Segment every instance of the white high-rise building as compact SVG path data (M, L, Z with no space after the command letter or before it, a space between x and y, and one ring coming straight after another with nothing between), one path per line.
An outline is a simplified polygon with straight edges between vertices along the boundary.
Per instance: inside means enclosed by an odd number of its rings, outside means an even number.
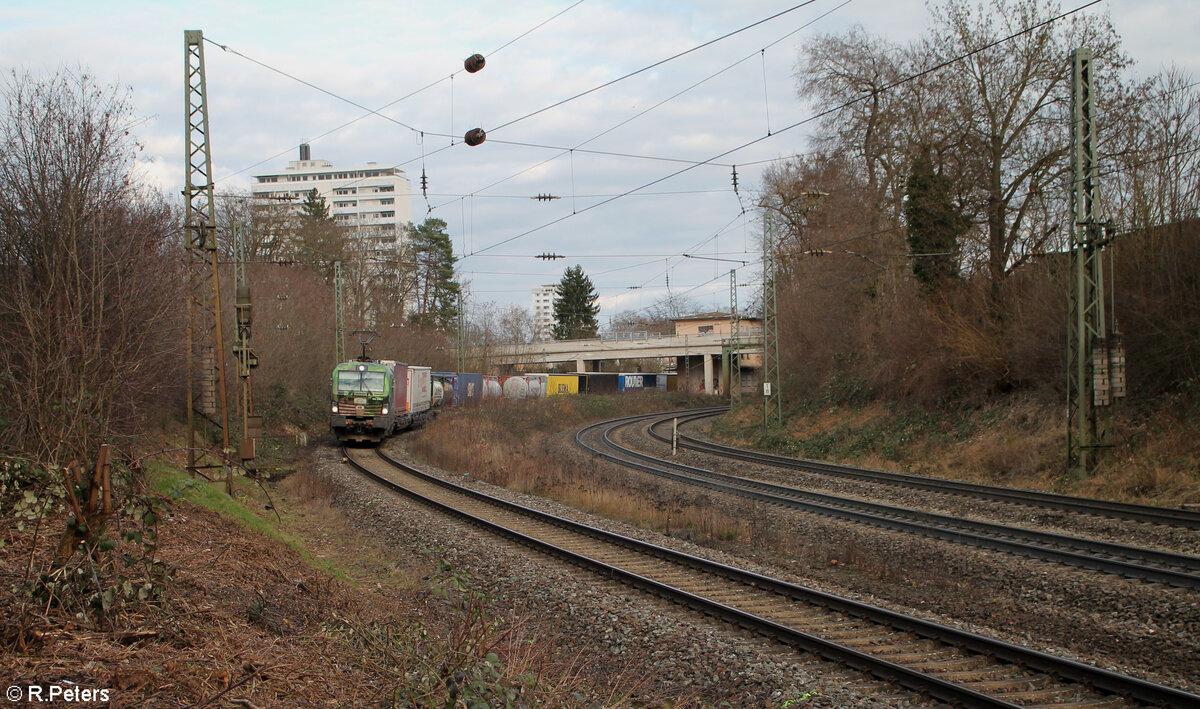
M336 224L348 228L355 236L368 239L373 251L394 251L405 237L405 226L412 220L410 183L406 173L400 168L379 166L372 161L360 166L336 168L329 161L311 159L309 144L301 144L299 160L289 162L287 169L281 172L254 176L256 181L251 190L253 196L277 203L289 203L294 211L299 211L307 195L315 188L324 199Z
M533 317L535 336L536 341L548 341L552 339L551 331L555 323L553 308L557 285L543 285L532 290Z

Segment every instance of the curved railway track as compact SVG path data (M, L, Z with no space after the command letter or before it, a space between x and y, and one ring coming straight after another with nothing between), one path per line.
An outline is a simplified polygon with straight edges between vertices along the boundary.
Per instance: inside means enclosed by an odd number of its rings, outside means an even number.
M669 479L757 501L862 524L1054 562L1183 588L1200 589L1200 557L1118 544L938 514L832 495L711 471L658 458L618 444L612 438L613 431L657 417L649 426L651 430L676 416L671 414L652 416L630 417L601 422L580 430L575 439L579 446L618 464ZM593 434L601 438L602 445L595 445L586 440Z
M898 473L777 455L744 449L708 441L679 432L678 445L692 450L755 463L850 479L1021 505L1040 508L1200 530L1200 511L1139 505L1010 488ZM679 417L681 425L728 411L728 407L715 407L708 409L688 411ZM656 430L666 425L666 419L653 425L650 435L666 443L671 444L671 437Z
M384 486L532 548L562 558L735 625L744 627L939 701L965 707L1064 706L1109 707L1155 706L1200 707L1200 696L842 598L696 557L527 508L441 479L387 457L384 453L344 450L345 458L364 474Z

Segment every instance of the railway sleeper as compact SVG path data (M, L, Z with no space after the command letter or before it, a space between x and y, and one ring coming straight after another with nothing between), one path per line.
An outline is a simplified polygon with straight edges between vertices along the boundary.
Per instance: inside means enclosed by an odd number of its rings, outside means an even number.
M1060 706L1076 700L1083 701L1091 697L1081 696L1086 690L1077 686L1059 686L1036 690L1026 690L1010 692L998 691L994 694L1008 702L1024 705L1048 704L1054 706Z
M851 637L843 638L839 643L852 649L869 650L873 653L877 648L892 647L897 639L896 632L885 629L877 629Z
M927 673L937 673L955 671L961 671L985 667L990 664L990 660L984 656L972 655L965 656L955 650L951 649L949 651L941 650L936 650L931 653L932 657L923 661L919 660L904 663L908 668Z
M1014 666L1010 665L993 664L985 668L963 671L939 673L938 678L957 683L970 683L973 688L978 688L982 691L988 691L993 684L997 687L1023 686L1033 689L1044 687L1055 681L1053 677L1041 673L1022 675L1014 675Z
M1086 699L1070 703L1069 706L1075 709L1127 709L1130 705L1123 698L1117 697L1106 697L1104 698ZM1028 709L1048 709L1052 707L1059 709L1064 706L1062 703L1052 702L1051 703L1031 705Z
M793 620L787 619L787 616L779 616L775 622L783 623L796 630L817 633L833 632L844 628L857 629L864 627L861 622L852 618L840 617L818 616Z
M896 658L927 656L930 651L941 646L937 640L924 638L914 638L904 642L894 643L873 649L872 654L892 661L902 662L904 660Z
M752 598L737 603L737 607L742 610L753 613L757 613L763 610L775 609L779 610L790 605L790 600L782 597L776 598ZM772 616L773 618L782 614L778 612Z
M753 603L761 603L764 601L747 601L743 602L747 595L745 590L727 589L725 590L718 590L714 592L692 591L698 595L703 595L706 599L727 605L731 603L735 604L740 608L744 608Z
M841 627L828 631L823 631L818 634L825 639L843 644L843 641L860 639L869 635L874 629L868 626L864 627Z

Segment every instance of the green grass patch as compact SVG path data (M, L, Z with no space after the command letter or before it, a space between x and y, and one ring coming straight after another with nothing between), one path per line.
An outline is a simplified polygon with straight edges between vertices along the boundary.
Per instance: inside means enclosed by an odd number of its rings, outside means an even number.
M277 528L269 519L265 519L245 504L243 500L258 505L255 495L260 493L249 480L238 476L234 478L234 497L225 494L224 482L210 482L198 477L194 477L163 464L152 464L147 466L147 475L151 489L169 501L184 500L213 511L224 519L234 522L246 529L286 545L297 551L309 565L341 580L353 583L352 579L341 569L327 560L316 556L305 546L302 540Z
M913 407L890 407L886 414L872 417L864 422L853 423L844 419L821 429L802 434L793 430L802 426L784 428L763 426L761 420L751 416L721 417L714 421L713 432L718 439L748 443L752 448L782 455L822 460L849 460L874 457L903 462L922 454L920 448L923 443L951 444L968 439L976 427L965 420L940 412L924 410ZM790 418L801 421L828 411L826 407L807 415L794 412Z

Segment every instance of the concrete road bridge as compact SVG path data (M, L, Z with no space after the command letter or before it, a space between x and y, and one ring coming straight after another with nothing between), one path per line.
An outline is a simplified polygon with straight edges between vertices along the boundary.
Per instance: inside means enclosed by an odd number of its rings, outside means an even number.
M677 372L679 390L717 394L727 392L731 341L728 332L684 335L651 335L644 333L621 333L617 336L591 339L498 345L472 351L471 356L487 363L489 368L497 366L538 372L538 365L573 363L577 372L599 371L599 364L606 360L668 360L663 370ZM739 329L738 352L742 376L741 387L748 391L754 389L763 362L763 336L761 327Z

